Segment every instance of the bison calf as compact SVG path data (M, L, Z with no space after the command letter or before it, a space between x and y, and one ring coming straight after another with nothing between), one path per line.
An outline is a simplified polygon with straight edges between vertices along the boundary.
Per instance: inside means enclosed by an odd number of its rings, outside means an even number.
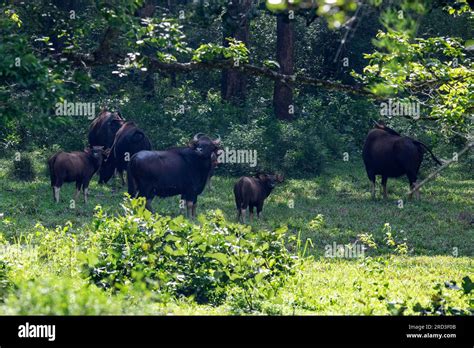
M59 195L60 189L64 182L76 182L76 192L75 199L77 200L81 187L84 194L84 200L87 204L88 185L92 177L102 164L103 156L103 146L94 146L91 148L87 148L82 152L73 152L69 153L65 152L59 152L52 156L48 161L51 181L51 185L53 189L53 199L57 202L59 202Z
M256 207L257 211L257 217L259 217L262 210L264 201L270 194L278 182L279 183L283 182L283 176L279 175L259 174L254 177L241 177L234 187L234 193L237 211L237 220L245 223L245 217L247 206L249 209L250 223L253 219L253 208Z

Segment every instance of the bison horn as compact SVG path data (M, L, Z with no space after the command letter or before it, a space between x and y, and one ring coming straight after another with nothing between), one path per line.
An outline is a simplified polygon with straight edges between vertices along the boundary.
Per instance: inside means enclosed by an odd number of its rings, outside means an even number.
M221 143L221 139L220 135L216 135L218 136L217 139L216 139L212 142L216 145L219 145Z
M383 129L385 128L384 122L382 121L377 121L373 120L374 123L376 128Z
M194 142L195 140L195 142L199 140L199 138L203 136L205 134L203 133L198 133L194 135L193 140Z

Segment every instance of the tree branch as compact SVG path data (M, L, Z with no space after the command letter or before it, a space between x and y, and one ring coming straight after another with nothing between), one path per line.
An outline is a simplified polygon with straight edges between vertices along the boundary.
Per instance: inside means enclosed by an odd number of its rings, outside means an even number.
M280 81L289 85L293 85L302 84L320 87L330 90L345 92L368 97L379 100L383 100L384 98L373 94L369 91L357 86L345 85L338 82L319 79L297 74L289 75L282 74L276 71L266 67L257 66L252 64L241 64L237 65L233 62L229 60L218 60L210 62L191 62L187 63L173 62L167 63L152 59L149 65L149 69L153 72L160 71L191 72L201 70L212 70L229 69L236 70L249 75L256 76L262 76L275 81Z

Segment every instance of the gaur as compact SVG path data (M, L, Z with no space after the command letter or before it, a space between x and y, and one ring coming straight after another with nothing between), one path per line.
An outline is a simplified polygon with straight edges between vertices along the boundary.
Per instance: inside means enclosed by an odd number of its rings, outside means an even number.
M407 175L411 191L415 188L419 169L423 159L423 155L425 151L429 152L436 163L441 165L441 163L426 145L421 142L405 136L402 136L392 129L377 122L375 128L369 131L363 149L362 155L368 177L372 184L371 191L372 199L375 199L375 187L376 175L381 175L382 181L383 196L387 199L387 188L386 186L388 178L395 178L403 175ZM416 198L419 199L419 189L415 190Z
M88 147L82 152L59 152L55 154L48 160L48 164L53 192L53 199L57 202L59 202L59 195L60 189L64 182L76 182L76 191L75 200L77 200L79 193L82 187L85 203L87 203L88 188L90 180L94 174L101 166L103 158L103 146L93 146L92 148Z
M246 208L249 208L250 223L253 221L253 210L256 206L257 214L259 218L263 208L264 201L270 194L277 184L283 182L283 175L260 174L253 177L241 177L234 186L234 193L237 212L237 220L245 223Z

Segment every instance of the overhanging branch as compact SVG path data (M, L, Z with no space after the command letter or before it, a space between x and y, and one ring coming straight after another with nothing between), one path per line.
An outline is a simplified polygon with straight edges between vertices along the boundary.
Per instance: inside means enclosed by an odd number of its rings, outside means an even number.
M266 67L257 66L252 64L236 64L229 60L218 60L210 62L191 62L187 63L173 62L167 63L152 59L149 65L149 69L153 72L160 71L191 72L201 70L210 70L231 69L236 70L249 75L256 76L262 76L276 81L280 81L289 85L294 85L301 84L319 87L322 87L328 90L339 91L372 98L379 100L385 99L370 92L362 88L355 86L345 85L338 82L319 79L297 74L291 75L285 75Z

